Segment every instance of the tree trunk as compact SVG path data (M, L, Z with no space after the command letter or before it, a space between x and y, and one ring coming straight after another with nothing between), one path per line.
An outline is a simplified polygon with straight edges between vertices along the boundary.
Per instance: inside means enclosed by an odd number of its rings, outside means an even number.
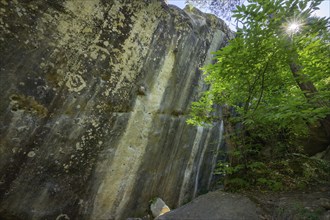
M326 150L330 143L330 114L323 119L321 119L317 125L310 126L310 134L308 138L301 141L304 147L305 152L310 155L314 155L319 152ZM308 101L312 100L318 92L316 88L313 83L309 80L307 75L302 74L300 71L303 68L294 61L290 63L290 68L296 82ZM314 104L318 107L325 106L329 106L329 102L325 101L319 101Z
M317 90L315 86L313 84L308 78L307 76L299 73L302 67L294 62L291 62L290 64L290 68L292 73L294 77L296 82L301 90L302 90L304 94L307 99L311 99L317 92Z

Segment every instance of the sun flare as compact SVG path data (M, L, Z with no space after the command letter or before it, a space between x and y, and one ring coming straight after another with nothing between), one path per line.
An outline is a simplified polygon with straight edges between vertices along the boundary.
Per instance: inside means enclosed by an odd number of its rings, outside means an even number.
M292 23L288 25L287 31L290 33L295 33L299 31L300 25L297 23Z
M300 31L303 24L300 20L296 19L292 19L294 20L289 21L286 23L284 28L286 33L290 35L293 35L299 32Z

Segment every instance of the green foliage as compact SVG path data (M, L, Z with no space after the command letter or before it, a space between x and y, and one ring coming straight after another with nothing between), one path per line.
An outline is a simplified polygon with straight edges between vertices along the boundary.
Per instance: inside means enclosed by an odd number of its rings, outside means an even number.
M299 154L291 154L284 158L271 161L263 160L265 161L250 161L245 164L232 165L227 162L219 162L215 171L215 174L219 174L230 178L225 179L225 186L227 190L234 191L245 189L253 188L261 190L267 190L276 191L305 188L308 185L320 183L324 183L330 180L330 163L326 161L309 157Z
M193 103L192 107L191 116L187 123L198 125L204 125L220 118L214 114L214 109L221 105L235 109L236 116L225 122L225 126L235 127L238 123L241 128L227 131L226 136L235 142L229 151L230 164L220 164L218 171L228 176L227 184L235 185L236 188L254 185L275 190L280 190L286 187L283 175L293 182L292 186L303 185L311 179L315 179L314 172L317 168L309 163L301 164L304 172L300 175L294 175L298 181L291 180L290 173L296 174L291 165L285 165L287 156L296 153L301 153L301 148L298 141L302 137L307 136L311 126L317 125L319 121L330 114L330 49L329 19L310 17L320 3L320 0L276 0L272 1L250 0L248 5L238 6L233 15L242 26L227 46L214 53L216 63L203 67L206 83L210 85L210 89L206 92L198 102ZM299 32L291 33L287 31L291 21L297 21L300 26ZM274 163L265 163L265 158L272 159Z
M156 203L156 202L158 198L159 197L155 197L150 200L149 201L149 206L155 203Z
M305 208L301 202L297 202L293 204L284 204L278 207L275 212L275 215L277 219L292 219L311 220L319 220L321 217L321 213L323 212L322 207L320 210L320 208L313 210L312 208L312 210Z
M329 100L330 96L330 62L329 38L326 34L323 38L316 37L320 32L325 31L325 25L328 21L314 18L314 23L324 24L316 30L306 25L304 33L295 36L294 46L283 31L283 20L292 14L291 6L295 1L287 1L279 0L266 2L258 1L246 6L239 7L234 17L242 18L238 20L245 25L242 29L238 30L237 37L231 40L228 46L214 53L217 61L215 64L206 66L202 69L207 76L205 81L212 85L211 90L205 93L199 102L194 103L192 107L192 117L188 122L193 123L210 122L210 113L214 104L225 104L234 107L241 117L241 121L247 125L253 126L262 122L266 124L276 121L278 127L290 128L290 130L300 130L307 124L312 124L329 113L329 106L314 106L318 100ZM299 62L303 67L302 72L310 78L319 91L317 95L311 102L307 102L303 91L298 87L295 79L292 75L289 65L294 52L299 54ZM299 2L301 8L306 7L306 0ZM299 13L303 15L312 9L309 8ZM310 6L316 7L317 3ZM276 17L270 18L275 13Z

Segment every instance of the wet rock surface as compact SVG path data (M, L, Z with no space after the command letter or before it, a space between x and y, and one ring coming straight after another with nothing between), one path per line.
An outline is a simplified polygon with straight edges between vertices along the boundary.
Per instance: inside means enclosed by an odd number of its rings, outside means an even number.
M213 59L210 53L225 45L231 33L222 21L213 16L203 14L196 10L183 11L157 0L136 1L70 0L38 0L34 1L18 0L0 0L0 47L1 55L0 90L1 94L0 113L0 219L123 219L130 216L145 216L150 198L159 197L164 199L170 207L175 208L210 188L216 155L221 147L222 123L209 128L195 128L186 124L187 114L191 103L205 87L201 82L202 77L199 68Z

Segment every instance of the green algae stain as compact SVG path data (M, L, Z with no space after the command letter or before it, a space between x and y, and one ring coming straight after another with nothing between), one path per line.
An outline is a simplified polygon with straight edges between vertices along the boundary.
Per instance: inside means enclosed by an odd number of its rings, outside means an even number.
M14 112L20 111L24 111L39 115L40 116L43 118L47 116L48 112L47 108L41 104L37 102L34 98L34 97L22 95L23 94L15 94L10 97L11 103L11 110Z

